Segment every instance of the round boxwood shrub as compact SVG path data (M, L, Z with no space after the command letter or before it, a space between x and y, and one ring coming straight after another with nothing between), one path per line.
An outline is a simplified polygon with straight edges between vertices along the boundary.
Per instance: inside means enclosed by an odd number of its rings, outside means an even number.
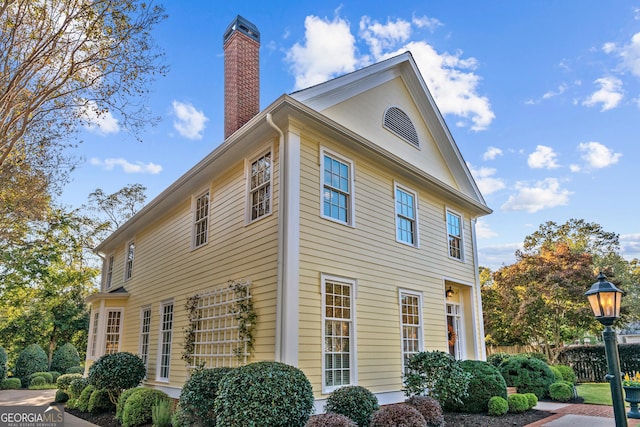
M549 366L549 368L552 372L554 374L554 378L556 382L558 381L562 381L563 379L562 373L554 366Z
M516 413L521 413L526 412L529 408L529 402L527 397L522 394L517 393L508 396L507 400L508 404L509 412Z
M538 399L536 395L532 393L524 393L524 396L528 398L527 399L529 404L529 409L531 409L537 405L538 403Z
M48 359L47 355L39 345L35 344L31 344L24 349L19 355L15 365L14 376L21 379L22 387L26 387L29 385L30 375L36 372L43 372L48 370Z
M6 378L7 376L8 369L7 368L7 360L8 362L7 354L4 348L0 346L0 382Z
M251 425L257 427L303 427L313 410L314 402L311 384L302 371L292 366L283 363L262 361L253 363L234 369L222 378L219 384L218 395L215 401L215 411L217 415L217 423L224 426L244 426Z
M88 379L81 377L72 380L67 390L70 397L75 399L79 398L84 389L89 385Z
M445 402L462 399L467 395L468 385L471 375L463 370L459 361L453 358L450 354L440 351L419 352L409 359L407 366L407 372L404 377L405 394L409 396L414 395L428 395L441 402Z
M19 378L11 377L12 378L7 378L1 381L0 384L0 389L6 390L11 389L20 389L21 387L21 381Z
M556 401L565 402L570 401L573 397L573 390L571 386L563 381L559 381L561 382L556 382L550 385L549 390L549 395L552 399Z
M466 360L459 363L465 372L469 373L470 378L466 396L459 401L448 400L444 406L449 411L475 413L487 412L489 399L494 396L500 396L506 399L507 395L506 383L498 368L487 362L474 360Z
M52 384L57 384L57 378L59 378L61 374L57 371L49 371L49 373L52 377Z
M305 425L305 427L357 427L357 424L349 418L341 414L331 413L326 413L317 415L311 417Z
M507 413L509 409L509 405L507 400L500 396L495 396L489 399L488 406L488 411L489 415L494 416L499 416L503 415Z
M168 400L170 399L167 394L159 390L144 388L137 388L128 398L124 406L124 410L122 416L122 427L131 427L148 424L152 424L152 408L159 400Z
M41 377L45 380L46 381L44 382L49 384L53 383L53 377L50 372L38 372L34 373L29 376L30 382L36 377Z
M414 408L408 405L390 405L381 408L372 415L370 425L372 427L395 427L399 426L410 427L427 427L427 423L423 416Z
M216 419L214 407L214 403L218 393L219 384L221 380L233 368L220 367L222 368L202 369L194 372L184 385L179 400L179 409L182 423L190 425L195 424L207 427L212 427L216 425Z
M66 374L82 374L83 376L85 369L81 366L72 366L65 371Z
M45 378L41 376L35 376L30 380L30 384L29 385L34 387L38 387L46 385L47 383Z
M556 369L560 372L564 381L567 381L573 384L576 384L577 380L576 374L575 374L574 370L570 366L564 365L555 365Z
M113 411L115 409L115 405L110 400L108 391L104 389L96 389L91 395L88 404L88 412L96 414L98 413L109 412Z
M412 396L405 401L405 403L415 408L425 419L429 427L443 427L446 425L441 406L438 401L428 396Z
M68 394L64 391L60 389L59 388L56 392L54 401L58 403L64 403L68 401L70 399L69 398Z
M93 385L87 385L82 391L79 396L76 400L76 408L83 412L88 412L88 407L90 398L92 394L96 389Z
M56 379L56 384L58 388L68 393L69 387L71 382L75 379L82 378L82 374L64 374L60 376L59 376L57 380Z
M67 343L57 348L53 355L51 363L51 370L62 372L66 372L68 368L75 367L80 365L80 357L78 351L74 345L70 343Z
M116 412L115 416L117 420L121 423L125 405L127 400L138 388L132 388L123 391L120 395L116 405Z
M538 398L542 398L548 395L549 386L555 381L555 377L548 365L539 359L517 356L509 359L498 368L505 380L507 386L513 387L517 388L518 393L534 393Z
M112 403L117 403L119 395L123 390L136 387L140 385L146 374L146 368L142 359L138 356L128 352L120 352L106 355L99 358L89 369L88 375L89 383L100 389L106 389L109 393Z
M331 393L327 399L326 407L325 408L327 412L337 413L345 415L357 423L361 427L365 427L369 425L371 416L379 407L377 397L369 390L361 386L346 386L337 389Z

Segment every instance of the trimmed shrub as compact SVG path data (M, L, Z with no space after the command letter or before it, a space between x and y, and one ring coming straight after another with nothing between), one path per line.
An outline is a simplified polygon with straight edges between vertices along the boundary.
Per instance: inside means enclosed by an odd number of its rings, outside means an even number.
M314 407L314 399L311 384L302 371L292 366L283 363L262 361L253 363L234 369L222 378L219 384L218 395L215 401L215 410L217 417L217 423L224 426L285 427L304 427Z
M67 374L79 374L84 375L84 373L85 369L81 366L74 366L69 368L64 372Z
M445 402L445 408L450 411L461 412L476 413L487 412L489 399L494 396L500 396L507 399L507 390L505 381L499 369L487 362L474 360L466 360L459 363L463 370L471 376L468 387L468 393L466 397L463 397L461 402L449 401Z
M216 419L214 407L214 402L218 394L219 384L221 380L233 368L222 368L202 369L193 373L189 379L184 385L178 402L182 425L191 425L196 424L205 427L212 427L216 425Z
M575 385L577 381L576 375L574 371L570 366L564 365L555 365L555 368L561 373L563 381L567 381Z
M370 427L395 427L399 426L408 427L427 427L426 419L414 408L410 406L401 404L399 405L392 405L384 407L375 412L371 418Z
M72 380L67 390L70 397L75 399L79 398L84 390L89 384L88 379L81 377Z
M36 372L43 372L48 370L48 357L42 348L36 344L31 344L24 349L19 355L15 365L14 376L20 378L21 380L22 387L26 387L29 385L30 375Z
M77 399L71 398L69 398L65 405L66 408L71 409L77 409Z
M122 423L123 427L132 427L152 423L152 409L158 400L168 400L170 399L167 394L159 390L144 388L137 388L128 398L124 406L124 410L122 416Z
M121 423L125 405L127 400L138 388L132 388L123 391L120 395L118 401L116 405L116 412L115 416L117 420Z
M19 389L22 387L20 378L11 377L13 378L7 378L3 380L0 384L0 389L4 390L11 389Z
M30 381L29 386L39 387L42 386L46 385L47 383L45 378L41 376L34 376Z
M103 389L96 389L91 395L88 404L87 410L91 413L98 414L96 413L110 412L115 409L115 405L111 401L108 394L107 390Z
M109 393L112 403L116 403L121 392L126 389L134 388L140 385L146 374L146 368L142 359L138 356L128 352L120 352L102 356L90 367L88 373L89 383L99 389L106 389Z
M331 393L327 399L327 403L325 408L327 412L338 413L346 416L354 421L361 427L368 427L372 415L379 407L377 397L369 390L361 386L346 386L337 389Z
M7 376L8 369L7 366L7 360L8 362L7 354L4 348L0 346L0 382L4 380Z
M74 379L82 378L82 374L64 374L60 376L59 376L57 380L56 379L56 384L58 388L66 392L68 392L70 384Z
M340 414L332 413L326 413L324 414L316 415L311 417L305 425L305 427L357 427L357 424L349 418L344 415Z
M562 381L560 382L556 382L550 385L549 390L549 395L552 399L556 401L565 402L570 401L573 397L573 388L566 382Z
M538 403L538 399L536 395L532 393L524 393L524 396L528 398L527 399L529 404L529 409L531 409L537 405Z
M556 381L554 382L563 381L563 378L562 374L558 368L554 366L549 366L550 369L554 375L555 380Z
M537 359L543 362L548 365L549 363L549 359L547 355L543 353L537 352L526 352L528 353L523 353L522 356L529 358Z
M521 413L526 412L529 408L529 402L526 396L523 394L516 393L508 396L507 400L508 404L509 412L516 413Z
M71 343L67 343L57 348L53 355L51 363L51 370L62 372L67 372L67 369L74 367L79 367L81 363L79 354L75 346Z
M487 362L493 365L493 366L498 367L505 361L514 356L510 354L502 352L498 352L488 356L487 358Z
M68 401L70 399L69 398L68 394L64 391L60 389L59 388L56 392L54 401L58 403L64 403Z
M57 371L51 371L47 372L52 376L52 384L56 384L57 386L57 377L58 379L61 375L61 373Z
M53 383L53 377L50 372L38 372L31 374L29 377L30 383L34 378L38 377L42 377L45 381L45 383L49 383L49 384Z
M548 395L549 386L555 381L555 377L547 364L538 359L519 356L510 358L510 359L500 366L499 370L504 378L507 385L508 386L517 388L518 393L534 393L539 399Z
M507 413L509 409L509 405L507 400L500 396L494 396L489 400L488 405L488 411L489 415L494 416L501 416Z
M405 403L415 408L425 419L429 427L445 427L445 422L442 409L440 403L436 400L428 396L413 396L405 401Z
M82 391L79 396L76 400L76 408L83 412L88 412L88 407L90 398L92 394L96 389L94 385L87 385Z
M407 373L403 376L406 396L427 394L440 402L459 401L467 396L467 390L471 375L463 370L459 362L447 353L439 351L419 352L409 359L407 366Z

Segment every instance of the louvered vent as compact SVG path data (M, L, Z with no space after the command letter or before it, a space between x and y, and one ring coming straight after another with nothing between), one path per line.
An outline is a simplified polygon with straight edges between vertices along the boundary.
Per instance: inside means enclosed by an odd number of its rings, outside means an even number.
M419 146L419 139L415 128L408 115L398 107L390 107L385 111L384 122L384 126L388 129L418 148Z

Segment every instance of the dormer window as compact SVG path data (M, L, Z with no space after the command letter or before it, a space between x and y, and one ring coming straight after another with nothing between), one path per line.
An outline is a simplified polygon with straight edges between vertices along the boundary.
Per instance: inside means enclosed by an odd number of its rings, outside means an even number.
M404 111L397 107L390 107L385 111L384 118L384 127L416 147L419 147L419 141L417 132L410 118Z

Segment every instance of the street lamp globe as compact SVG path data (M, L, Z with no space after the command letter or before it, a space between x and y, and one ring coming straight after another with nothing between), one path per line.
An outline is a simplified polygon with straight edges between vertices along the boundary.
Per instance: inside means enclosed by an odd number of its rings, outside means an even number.
M624 292L608 281L604 274L600 272L597 278L598 282L594 283L591 287L585 294L587 297L596 319L606 326L613 324L615 320L619 318L620 314L621 298Z

